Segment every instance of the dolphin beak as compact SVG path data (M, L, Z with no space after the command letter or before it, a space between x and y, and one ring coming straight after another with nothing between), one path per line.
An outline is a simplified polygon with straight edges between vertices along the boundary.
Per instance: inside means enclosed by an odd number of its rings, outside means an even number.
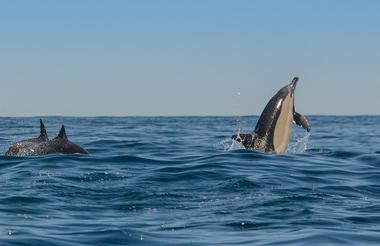
M294 77L292 81L289 86L290 86L292 93L294 93L299 79L298 77Z

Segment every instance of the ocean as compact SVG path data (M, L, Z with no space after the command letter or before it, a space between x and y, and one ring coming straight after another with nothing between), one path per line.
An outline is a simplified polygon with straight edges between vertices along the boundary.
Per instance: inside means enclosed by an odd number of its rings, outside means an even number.
M238 131L249 132L255 127L258 116L242 117L43 117L50 138L56 137L62 123L70 140L82 146L90 152L89 156L67 155L52 155L24 158L3 156L10 144L19 140L37 137L39 133L39 118L33 117L19 118L0 118L0 245L68 245L298 245L380 245L380 116L309 116L312 133L306 134L301 127L294 126L288 154L274 155L245 150L238 144L231 141L230 136Z

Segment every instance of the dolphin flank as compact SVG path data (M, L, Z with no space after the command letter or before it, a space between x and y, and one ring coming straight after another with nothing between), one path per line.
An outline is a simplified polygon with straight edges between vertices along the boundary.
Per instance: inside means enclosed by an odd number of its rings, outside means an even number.
M44 155L56 153L69 154L88 154L88 152L80 146L69 141L66 134L65 129L63 125L57 137L53 139L49 140L45 127L41 119L40 122L40 135L38 138L23 140L18 142L14 144L6 151L5 155L12 156L31 156Z
M254 131L252 133L244 134L239 133L232 136L232 139L239 142L244 145L244 147L261 152L268 152L278 154L285 153L287 150L293 122L302 127L308 132L310 131L310 126L306 117L295 111L294 100L295 91L298 81L298 77L294 77L291 83L280 89L271 99L266 106L259 119Z

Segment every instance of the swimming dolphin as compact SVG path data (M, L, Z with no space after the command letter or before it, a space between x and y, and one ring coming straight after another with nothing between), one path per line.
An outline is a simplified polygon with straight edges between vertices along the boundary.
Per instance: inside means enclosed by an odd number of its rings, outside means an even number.
M285 153L287 150L293 122L303 127L308 133L310 129L309 123L306 117L295 111L294 104L294 98L296 86L298 81L298 77L294 77L291 83L285 86L276 93L267 104L259 119L255 129L253 133L245 134L238 133L232 136L233 139L243 144L246 148L253 149L260 152L269 152L277 154Z
M47 133L44 125L41 119L40 121L40 135L38 138L23 140L18 142L14 144L6 151L5 155L12 156L33 156L50 154L54 153L73 154L88 154L88 152L81 147L69 141L66 134L65 129L63 125L57 137L51 140L48 139Z
M41 153L48 154L53 153L74 154L88 154L88 152L80 146L68 140L65 129L64 125L62 125L61 129L57 137L47 142L42 142L39 147Z

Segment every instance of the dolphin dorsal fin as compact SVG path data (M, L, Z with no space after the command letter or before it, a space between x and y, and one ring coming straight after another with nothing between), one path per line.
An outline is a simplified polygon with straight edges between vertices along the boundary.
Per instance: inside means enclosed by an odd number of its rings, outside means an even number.
M67 140L68 139L66 134L64 125L62 125L61 129L57 137L58 138L64 139Z
M44 140L48 140L48 136L43 122L41 118L40 120L40 136L37 138Z

